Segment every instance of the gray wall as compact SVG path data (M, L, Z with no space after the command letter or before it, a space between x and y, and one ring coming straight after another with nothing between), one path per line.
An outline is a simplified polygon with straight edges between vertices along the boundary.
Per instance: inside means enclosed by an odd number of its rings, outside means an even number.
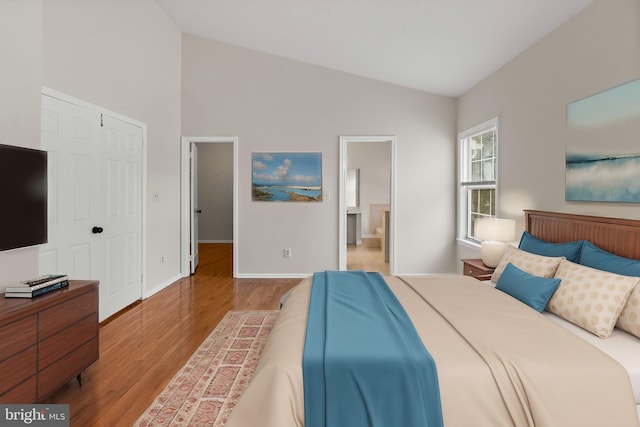
M32 53L28 45L23 50L42 59L41 76L33 77L28 83L30 90L39 92L42 85L135 119L147 124L146 169L145 183L147 189L146 210L144 221L147 253L146 264L143 268L146 284L143 294L148 294L172 282L180 276L180 67L181 33L153 0L58 0L42 2L43 15L34 16L32 25L42 26L42 47ZM33 105L33 114L39 115L40 104ZM11 38L2 38L1 44L16 42ZM160 196L156 199L152 198L155 192ZM39 130L39 123L33 125ZM166 262L159 262L163 256Z
M552 33L459 98L458 105L457 127L460 131L499 115L499 186L500 196L498 210L500 216L517 219L519 231L524 229L523 209L536 209L617 217L640 218L640 207L636 204L589 202L566 202L564 196L566 146L580 146L579 134L569 130L566 124L566 107L568 103L640 77L640 2L636 0L597 0ZM602 146L625 152L638 152L639 143L637 138L626 138L624 130L619 129L608 132L608 137L601 141ZM471 256L468 248L460 247L459 256Z
M147 124L146 173L145 181L148 188L145 217L147 258L143 268L146 284L143 294L148 294L179 278L180 254L180 63L181 33L153 0L59 0L53 1L31 0L8 0L0 2L0 52L2 56L2 78L0 82L0 143L40 147L40 96L42 85L127 116ZM28 278L37 274L37 247L0 253L1 287L20 279ZM155 191L161 196L153 202L151 196ZM165 257L166 262L160 265L160 257Z
M148 293L179 277L180 219L179 135L239 136L239 273L246 275L295 275L338 266L338 136L343 135L397 135L397 273L453 271L457 265L455 238L455 132L500 115L499 215L518 219L522 228L522 209L533 208L635 218L640 217L637 204L564 202L564 155L567 144L576 143L565 124L565 104L640 76L640 3L636 0L598 0L554 32L456 100L421 92L182 34L152 0L58 0L54 2L11 0L0 2L0 49L3 59L3 78L0 84L0 143L39 147L40 90L43 85L144 122L148 125L146 226L147 257L145 271ZM321 204L252 203L250 193L250 156L252 151L321 151L323 155L323 182L327 197ZM0 253L0 266L4 272L0 286L37 273L37 249L31 248ZM606 143L624 150L638 144L614 132ZM281 257L284 246L294 249L291 260ZM150 199L157 191L159 200Z
M35 148L40 148L40 93L42 62L42 5L40 1L9 0L0 2L0 57L2 61L0 84L0 143ZM38 247L32 247L0 252L0 293L8 285L14 284L18 280L22 280L33 277L38 274Z
M397 273L448 271L455 270L455 199L455 100L298 62L184 34L183 38L182 103L182 134L192 136L239 136L239 249L238 271L239 275L299 275L338 267L338 152L340 135L397 135ZM251 197L251 153L268 151L310 151L323 153L323 185L326 198L320 203L252 202ZM293 256L289 260L282 256L282 248L291 248ZM439 180L443 185L433 186L434 180Z
M233 242L233 144L227 143L197 143L198 153L198 196L199 207L202 211L199 217L199 240L203 242Z

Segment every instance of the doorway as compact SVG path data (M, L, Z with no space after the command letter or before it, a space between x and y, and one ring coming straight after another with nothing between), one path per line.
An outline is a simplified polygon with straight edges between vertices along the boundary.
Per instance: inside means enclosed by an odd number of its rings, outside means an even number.
M340 163L341 167L339 205L340 216L339 227L339 270L363 269L369 271L377 271L383 274L393 274L395 269L394 264L394 236L395 182L395 136L342 136L340 140Z
M183 137L181 148L182 173L181 198L181 277L186 277L194 273L197 267L199 235L197 229L203 227L204 214L210 214L211 208L206 212L202 205L203 201L198 199L198 187L202 187L203 183L198 183L196 169L200 169L201 174L204 168L202 162L198 168L198 157L202 157L207 151L209 144L232 144L233 160L232 180L233 184L233 204L232 208L233 226L232 238L233 254L233 276L237 277L238 230L237 225L238 206L237 193L238 137Z

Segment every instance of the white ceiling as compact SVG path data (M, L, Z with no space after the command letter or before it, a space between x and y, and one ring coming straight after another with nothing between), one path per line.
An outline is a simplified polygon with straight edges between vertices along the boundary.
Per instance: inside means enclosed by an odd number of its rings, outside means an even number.
M594 0L155 0L183 32L300 61L442 95L459 96L542 38Z

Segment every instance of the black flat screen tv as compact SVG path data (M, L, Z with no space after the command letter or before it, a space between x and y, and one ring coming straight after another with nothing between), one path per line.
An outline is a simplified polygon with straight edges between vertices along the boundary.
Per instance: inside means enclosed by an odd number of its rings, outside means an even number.
M0 144L0 251L47 243L47 151Z

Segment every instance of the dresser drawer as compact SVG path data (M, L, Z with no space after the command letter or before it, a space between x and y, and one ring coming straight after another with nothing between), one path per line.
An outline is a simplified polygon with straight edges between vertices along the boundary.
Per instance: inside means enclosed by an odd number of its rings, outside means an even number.
M97 291L93 290L48 309L39 313L39 340L43 340L57 332L68 327L92 314L97 312Z
M466 264L464 266L464 274L466 275L475 277L484 275L488 274L485 270L472 265Z
M35 314L0 328L0 362L20 351L36 343L37 335L37 317Z
M91 280L71 280L68 287L32 299L14 298L0 298L0 403L10 403L27 404L40 402L61 386L72 380L98 358L99 354L98 296L99 282Z
M23 404L37 401L36 400L36 377L35 375L24 381L13 388L0 395L0 402L4 404Z
M0 363L0 394L4 393L26 380L28 378L35 375L37 371L37 349L36 345L34 345Z
M463 259L463 275L474 277L480 280L490 280L494 270L494 268L488 267L483 263L481 259Z
M42 370L52 363L70 353L80 346L98 335L98 322L97 313L95 313L40 342L39 346L38 363L38 369Z
M79 374L92 363L98 359L98 338L96 337L78 348L63 358L55 362L43 370L38 373L38 400L41 400L55 391L75 376Z

